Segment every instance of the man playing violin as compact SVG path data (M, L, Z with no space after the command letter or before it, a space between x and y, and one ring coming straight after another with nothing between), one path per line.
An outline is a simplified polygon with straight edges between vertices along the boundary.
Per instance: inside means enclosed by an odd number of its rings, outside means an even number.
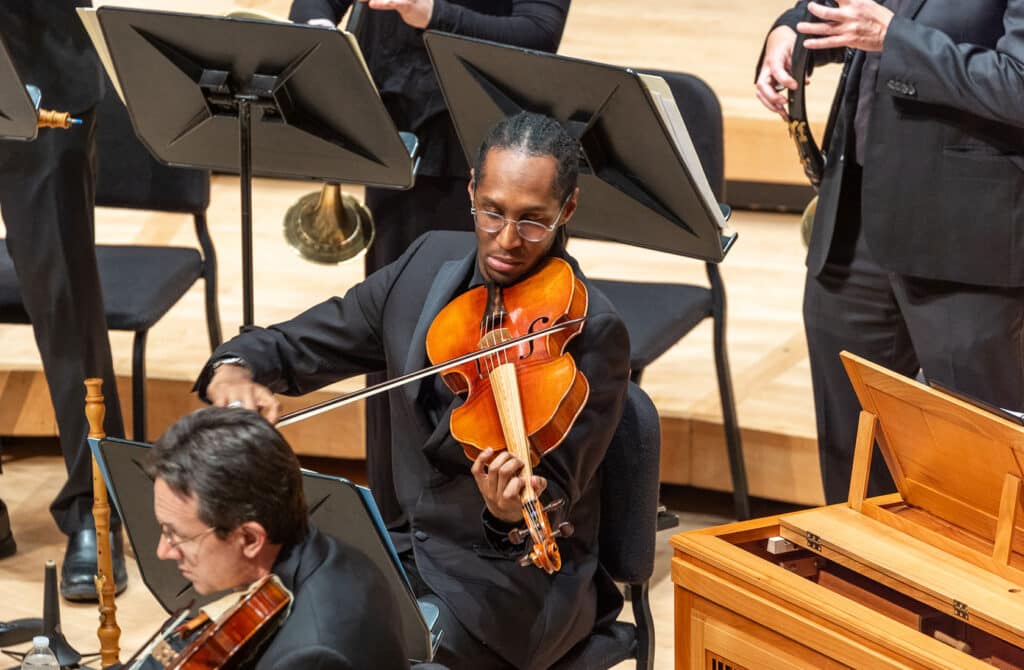
M175 560L181 572L202 596L227 590L243 590L267 575L275 574L293 597L291 611L280 628L258 654L255 670L306 668L347 670L361 668L408 668L403 640L394 623L399 608L390 595L385 578L370 559L310 525L298 460L279 432L254 413L238 409L206 408L179 419L154 446L146 470L154 480L154 508L162 533L156 554L163 560Z
M565 500L554 521L569 520L576 534L559 542L563 568L553 573L518 565L527 545L514 545L507 532L522 523L522 463L504 451L485 450L471 463L449 431L449 416L462 402L437 375L390 391L394 485L403 515L389 528L418 596L439 606L443 635L437 661L454 668L547 668L602 624L615 619L622 599L598 561L597 542L600 507L600 465L621 415L629 376L629 343L627 330L608 301L590 286L586 324L565 348L590 384L589 397L563 441L540 460L532 485L545 493L541 501ZM274 393L303 394L352 375L385 369L391 378L426 366L425 336L436 315L455 297L489 282L508 287L526 279L551 256L566 260L580 278L578 264L565 252L565 228L577 208L578 145L557 121L536 114L522 113L496 124L480 148L468 187L476 225L475 233L435 231L418 238L398 260L366 278L343 297L331 298L287 322L241 334L216 350L196 383L199 394L217 406L237 405L258 411L273 423L280 414Z

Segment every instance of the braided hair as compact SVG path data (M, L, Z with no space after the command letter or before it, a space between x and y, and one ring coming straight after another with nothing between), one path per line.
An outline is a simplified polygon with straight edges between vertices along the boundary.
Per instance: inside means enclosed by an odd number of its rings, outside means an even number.
M558 202L564 202L576 187L579 170L579 145L560 122L548 116L522 111L512 116L505 118L493 126L479 148L474 167L476 184L483 180L485 160L491 149L506 149L519 151L529 156L549 156L555 159L557 166L554 194Z

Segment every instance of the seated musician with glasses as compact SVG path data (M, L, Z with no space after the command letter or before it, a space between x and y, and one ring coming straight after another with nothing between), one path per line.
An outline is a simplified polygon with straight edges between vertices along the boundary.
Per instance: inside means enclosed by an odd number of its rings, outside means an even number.
M155 444L146 467L154 482L154 508L162 533L156 554L163 560L172 560L202 596L227 590L243 590L272 573L293 596L291 610L281 626L256 654L255 670L408 668L403 639L395 623L399 610L379 569L365 556L310 525L298 460L280 433L258 415L241 409L205 408L179 419Z
M435 231L418 238L398 260L371 275L340 297L332 298L286 322L245 332L216 350L196 383L199 394L217 406L237 405L261 412L271 423L279 417L279 404L273 393L304 394L351 375L385 369L390 379L427 366L427 332L441 309L461 294L486 284L509 287L527 279L552 257L564 260L590 292L585 323L566 348L589 384L589 395L561 443L542 457L529 484L542 493L541 503L563 499L564 507L552 513L552 522L568 521L576 527L573 537L557 540L563 566L552 573L519 564L529 546L507 531L523 524L523 463L505 451L485 450L471 462L450 430L450 415L462 402L437 375L390 390L393 478L403 516L389 528L418 597L439 606L442 636L436 661L452 668L548 668L599 626L614 620L623 603L620 594L598 561L601 476L627 476L599 470L622 413L629 376L629 342L626 328L606 298L588 284L565 249L566 227L577 209L578 144L556 120L522 112L497 124L490 132L479 151L468 187L476 224L476 233ZM480 318L467 327L476 334Z

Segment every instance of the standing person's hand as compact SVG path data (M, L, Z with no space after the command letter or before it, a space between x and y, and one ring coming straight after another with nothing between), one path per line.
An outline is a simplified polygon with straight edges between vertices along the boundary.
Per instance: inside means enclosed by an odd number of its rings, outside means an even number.
M799 83L791 76L792 56L797 34L787 26L779 26L769 33L766 43L761 68L755 83L756 96L767 109L780 115L784 121L788 121L787 105L788 99L782 92L787 89L795 90Z
M818 22L800 22L797 26L797 31L808 36L803 45L808 49L826 49L846 47L866 51L881 51L890 21L894 15L892 11L879 4L874 0L837 0L837 7L833 8L814 2L808 3L808 11L822 21Z
M433 0L368 0L369 8L376 10L392 10L398 12L405 23L415 28L424 29L428 26L431 18L434 4Z

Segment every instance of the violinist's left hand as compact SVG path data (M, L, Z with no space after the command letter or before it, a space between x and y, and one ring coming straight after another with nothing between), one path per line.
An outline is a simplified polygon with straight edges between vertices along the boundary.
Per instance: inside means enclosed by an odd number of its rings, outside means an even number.
M429 25L434 5L433 0L368 0L369 9L378 10L392 10L397 11L405 23L415 28L424 29Z
M490 514L496 518L507 523L515 524L522 520L522 504L520 494L525 484L520 472L524 464L507 451L496 452L490 448L483 451L476 459L471 469L472 473ZM548 482L545 478L534 475L532 481L534 489L538 496L545 490Z

